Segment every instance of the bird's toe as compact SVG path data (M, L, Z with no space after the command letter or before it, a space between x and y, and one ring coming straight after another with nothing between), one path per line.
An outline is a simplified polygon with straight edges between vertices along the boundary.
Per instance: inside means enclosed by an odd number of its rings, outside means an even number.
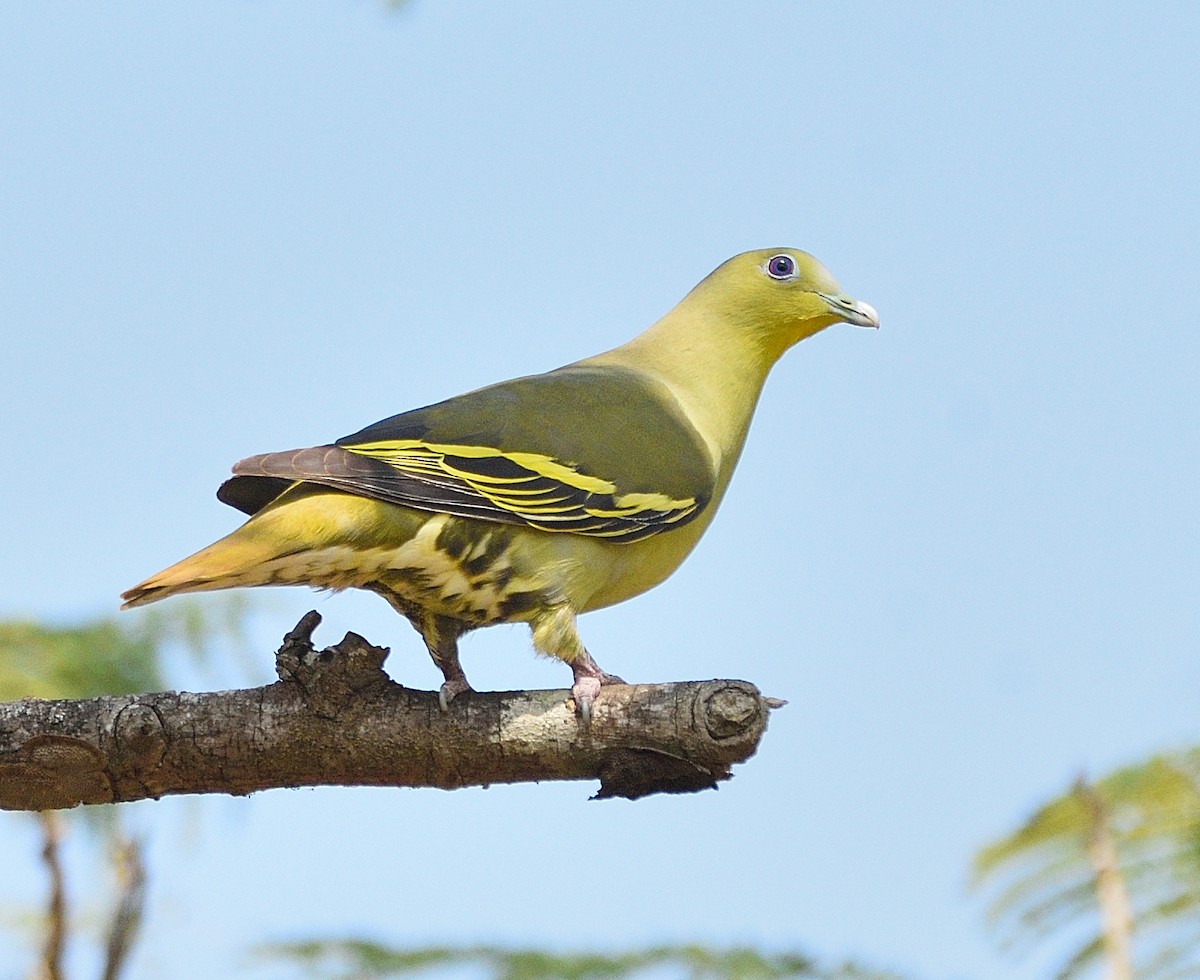
M472 689L468 683L464 681L447 681L442 684L439 690L438 699L440 709L444 712L448 711L452 701L461 694L471 691Z
M581 676L576 678L571 690L571 695L580 718L584 725L590 725L592 719L595 700L602 686L602 681L600 677L590 676Z

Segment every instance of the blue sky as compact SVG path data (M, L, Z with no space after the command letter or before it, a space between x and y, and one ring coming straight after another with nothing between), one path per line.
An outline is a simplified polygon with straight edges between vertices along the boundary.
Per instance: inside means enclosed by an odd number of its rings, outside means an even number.
M879 308L882 331L831 330L789 352L770 378L741 466L716 522L689 562L659 590L581 621L599 663L633 681L739 676L792 703L774 716L759 755L717 794L589 804L586 784L461 791L284 790L241 801L169 801L129 808L153 846L153 909L136 976L251 975L242 954L256 940L357 933L403 943L477 941L601 948L697 939L856 956L933 980L1044 975L1045 962L999 957L965 888L971 853L1075 777L1197 739L1200 448L1194 284L1200 261L1200 86L1193 57L1200 17L1194 4L514 5L182 2L10 4L0 16L0 303L5 506L0 513L0 615L66 620L112 611L119 591L231 529L238 519L212 493L237 458L336 438L376 419L506 377L544 370L620 343L651 323L724 258L748 248L793 244L820 256L850 294ZM321 610L326 644L352 629L392 649L391 672L414 687L438 682L416 635L374 596L268 595L251 624L262 682L279 638L308 607ZM525 629L503 627L469 637L463 662L479 688L564 687L570 674L531 655ZM0 903L12 909L42 894L32 832L17 823L4 833Z

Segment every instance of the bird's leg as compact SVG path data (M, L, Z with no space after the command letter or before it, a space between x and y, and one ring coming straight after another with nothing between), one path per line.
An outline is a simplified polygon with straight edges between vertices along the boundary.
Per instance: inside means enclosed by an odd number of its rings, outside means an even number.
M457 641L463 630L460 624L449 618L426 613L418 624L414 621L423 638L432 659L443 674L444 681L439 690L439 704L442 710L446 711L456 696L472 690L459 660Z
M571 693L581 720L590 725L595 700L602 686L626 683L620 678L602 671L583 645L576 628L574 613L566 603L551 606L531 621L534 647L538 652L561 659L571 666L574 678Z
M472 690L460 663L457 648L457 640L466 630L465 624L449 618L431 613L393 591L381 583L372 583L365 587L378 593L398 612L406 618L421 635L434 662L443 674L444 682L439 691L439 705L443 711L448 710L451 701L460 694Z

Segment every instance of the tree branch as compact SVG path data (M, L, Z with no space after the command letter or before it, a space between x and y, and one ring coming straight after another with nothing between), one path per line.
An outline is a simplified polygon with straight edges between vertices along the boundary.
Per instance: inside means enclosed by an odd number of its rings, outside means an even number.
M752 684L735 680L604 687L589 728L580 722L566 691L467 693L455 700L448 712L439 711L436 693L407 689L393 682L381 668L388 652L351 633L334 647L316 652L310 638L321 617L310 611L287 636L275 658L279 682L259 688L202 694L175 692L69 701L25 700L0 704L0 809L41 810L194 793L246 794L267 788L332 785L459 787L523 781L601 779L600 796L635 798L657 792L688 792L713 787L756 751L771 709L784 703L763 697Z
M40 980L62 980L62 962L66 942L67 922L65 878L61 856L62 820L55 812L43 810L37 813L42 832L43 842L41 855L48 873L50 887L48 901L46 933L39 973Z
M135 838L118 838L114 843L113 862L118 882L119 893L113 911L107 934L106 951L102 980L117 980L127 964L129 955L135 943L142 921L145 901L146 875L141 842Z

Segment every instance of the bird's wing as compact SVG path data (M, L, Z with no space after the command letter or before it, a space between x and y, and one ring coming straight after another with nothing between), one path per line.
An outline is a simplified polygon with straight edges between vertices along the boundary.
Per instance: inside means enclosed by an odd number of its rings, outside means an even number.
M716 469L703 441L667 388L628 369L575 365L552 372L505 382L381 421L329 446L252 457L234 466L235 477L220 488L219 499L252 514L295 482L315 483L412 508L630 542L684 524L702 511L713 495Z

